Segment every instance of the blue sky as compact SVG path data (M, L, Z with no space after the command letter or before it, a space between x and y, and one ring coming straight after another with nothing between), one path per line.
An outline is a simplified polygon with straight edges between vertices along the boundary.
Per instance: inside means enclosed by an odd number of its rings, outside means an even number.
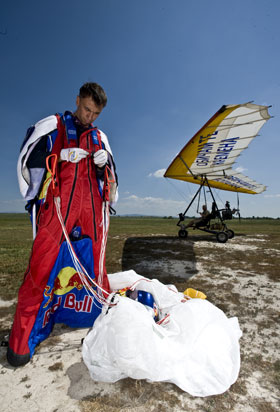
M268 186L267 191L259 195L240 195L241 212L242 216L280 216L279 154L280 150L279 130L280 94L280 56L279 52L280 34L280 0L236 0L232 2L221 0L122 0L38 1L2 0L0 18L1 93L0 98L1 117L0 134L2 149L0 184L0 212L24 212L24 203L18 190L16 164L20 146L27 128L42 118L54 113L75 109L75 98L82 83L93 80L103 86L108 96L108 105L95 124L108 135L117 166L120 197L116 210L118 214L177 215L185 209L191 195L197 190L198 186L157 177L157 171L167 168L180 149L223 104L235 104L253 101L257 104L272 105L269 111L273 118L266 123L256 138L237 160L236 167L242 168L244 174ZM228 200L236 206L236 194L218 191L217 198L221 204Z

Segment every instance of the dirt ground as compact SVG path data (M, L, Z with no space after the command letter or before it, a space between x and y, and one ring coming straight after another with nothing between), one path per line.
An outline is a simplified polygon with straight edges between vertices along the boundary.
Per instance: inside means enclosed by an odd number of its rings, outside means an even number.
M177 238L158 234L147 237L133 236L123 240L124 244L121 266L123 270L132 269L144 276L157 279L164 283L174 283L179 291L184 291L188 286L203 291L211 302L223 310L228 317L237 316L243 335L240 340L241 356L241 366L239 378L225 394L203 398L195 398L169 383L151 383L127 378L114 384L110 384L92 381L81 357L81 339L85 337L87 330L83 329L73 330L61 325L57 325L49 338L41 344L29 364L17 369L9 366L5 358L6 348L0 347L0 385L1 409L6 412L22 411L71 412L78 411L89 412L93 411L106 412L182 411L197 412L269 412L280 411L280 358L279 354L280 286L279 278L280 244L272 235L244 235L236 236L225 244L220 244L210 237L204 236L181 240ZM1 325L2 336L10 329L16 301L0 301Z

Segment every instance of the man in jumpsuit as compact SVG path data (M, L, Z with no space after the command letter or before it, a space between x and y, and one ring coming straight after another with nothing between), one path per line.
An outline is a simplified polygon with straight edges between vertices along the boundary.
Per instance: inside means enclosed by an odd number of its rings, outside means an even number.
M30 349L30 337L36 321L50 273L65 239L62 226L57 214L54 200L56 196L60 198L60 209L64 226L69 236L78 227L82 236L91 239L94 268L91 276L99 286L103 294L110 290L105 266L105 251L108 229L109 209L117 199L117 178L112 153L106 135L92 124L98 117L108 101L103 88L96 83L86 83L81 88L76 100L76 111L53 115L41 120L28 130L26 138L22 146L18 164L18 177L21 193L28 202L28 208L37 207L34 225L37 232L33 245L29 263L18 296L18 302L13 325L8 344L7 359L12 366L20 366L28 363L34 351ZM52 176L47 175L46 158L49 166Z

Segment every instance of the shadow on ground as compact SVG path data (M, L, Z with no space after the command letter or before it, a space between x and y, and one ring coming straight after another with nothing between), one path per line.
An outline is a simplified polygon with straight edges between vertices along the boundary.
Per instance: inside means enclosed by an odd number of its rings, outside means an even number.
M96 411L103 412L107 411L116 412L123 410L128 411L140 410L138 411L155 410L165 411L172 410L176 406L180 406L181 402L178 396L185 392L173 384L164 382L147 382L144 380L138 380L127 378L121 380L114 383L98 382L91 379L88 370L83 362L77 362L68 368L66 373L70 381L70 385L67 393L70 398L80 401L83 411L91 412Z
M127 239L124 245L122 257L122 271L133 269L139 274L151 279L155 278L159 280L163 283L182 283L199 272L196 267L196 259L194 249L194 241L185 239L179 239L178 237L164 236L154 236L150 237L132 237Z

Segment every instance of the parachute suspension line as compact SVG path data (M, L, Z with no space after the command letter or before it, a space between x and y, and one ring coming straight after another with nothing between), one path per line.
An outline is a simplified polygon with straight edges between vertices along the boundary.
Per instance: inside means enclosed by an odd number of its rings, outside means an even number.
M78 258L74 250L64 224L63 219L61 214L60 201L60 197L55 197L54 202L56 207L57 215L63 231L66 241L69 253L76 271L78 274L85 289L89 295L91 293L101 305L100 308L93 299L93 303L101 310L102 305L107 301L96 292L91 285L91 283L96 287L102 289L97 283L92 280L86 270L81 263Z
M34 201L32 208L32 226L33 240L35 239L36 235L36 227L37 223L36 212L36 204Z
M141 278L137 280L129 287L124 289L128 289L132 291L134 291L135 290L138 283L142 281L144 281L150 283L154 281L151 279L143 278ZM162 309L161 307L161 303L159 298L158 297L157 293L153 288L153 295L155 300L158 305L160 310ZM175 293L179 293L177 292L176 292L170 288L167 288L170 290L174 292Z
M104 266L106 247L108 235L109 227L109 217L110 209L109 205L110 193L110 184L115 182L114 175L108 165L106 165L104 173L104 181L102 197L103 197L102 208L102 239L100 252L99 263L99 280L101 284L103 284L104 272ZM99 130L97 130L97 136L98 140L99 148L102 149L102 142L101 135ZM99 288L98 293L103 299L102 292L103 289ZM110 179L109 175L113 177Z
M102 227L103 232L102 234L102 238L100 254L99 265L99 273L100 281L101 285L103 283L104 271L104 264L106 247L108 234L109 226L109 205L107 201L104 201L102 205L102 220L103 218ZM98 289L99 296L101 293L101 289Z
M46 162L47 168L51 175L51 187L53 192L54 198L54 203L56 208L57 216L62 228L66 241L69 252L74 266L88 295L92 294L96 299L97 302L101 304L101 308L97 305L94 299L93 300L94 305L100 309L101 309L103 304L108 304L108 303L101 293L96 292L91 285L92 284L100 291L104 292L106 296L109 293L104 289L90 277L86 270L81 263L76 254L74 250L70 239L65 226L61 212L61 202L58 185L56 178L57 154L52 154L46 158ZM50 162L52 157L54 158L53 164L54 165L50 166ZM108 305L112 306L115 304L110 304Z
M100 283L103 284L104 270L104 266L106 247L108 235L109 227L109 215L110 209L109 205L110 193L110 184L115 183L115 178L113 173L107 164L104 173L103 199L102 206L102 229L103 233L102 234L102 238L100 254L99 265L99 269ZM102 292L99 288L99 294Z

